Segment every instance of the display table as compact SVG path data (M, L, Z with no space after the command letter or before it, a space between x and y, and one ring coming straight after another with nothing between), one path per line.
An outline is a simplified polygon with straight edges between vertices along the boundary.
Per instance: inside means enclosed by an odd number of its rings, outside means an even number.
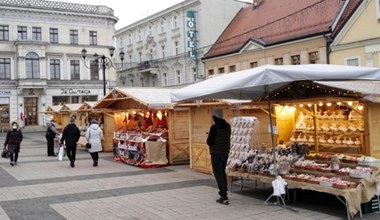
M131 165L147 168L164 166L168 164L168 161L166 155L166 141L156 140L158 141L141 141L127 140L116 138L113 139L114 145L114 161L121 161Z
M380 181L380 175L377 169L370 178L358 179L359 184L356 188L340 189L322 185L296 181L286 179L288 189L296 189L309 190L331 194L337 196L341 196L345 199L345 203L347 210L347 214L353 216L358 213L361 209L361 203L365 203L371 200L371 198L375 195L376 191L376 182ZM266 183L271 184L275 177L271 176L264 176L256 174L242 173L238 171L232 171L228 170L227 175L232 185L232 178L240 178L244 179L257 180Z

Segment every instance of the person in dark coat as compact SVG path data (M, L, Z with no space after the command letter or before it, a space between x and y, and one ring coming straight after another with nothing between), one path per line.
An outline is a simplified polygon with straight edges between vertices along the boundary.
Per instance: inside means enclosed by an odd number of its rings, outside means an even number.
M17 165L18 155L20 151L20 145L23 139L23 135L21 130L17 122L12 122L11 126L11 130L8 131L7 134L4 144L4 148L8 148L9 155L10 161L10 165L12 166Z
M70 119L70 123L67 125L65 127L62 134L61 142L62 146L64 144L66 145L66 149L67 155L70 161L70 165L73 169L75 166L75 161L76 155L77 143L80 137L80 130L76 125L75 123L76 117L75 115L72 115Z
M216 200L216 202L227 205L229 205L229 202L227 194L227 182L226 167L229 153L230 149L230 142L231 128L229 124L223 119L223 113L222 109L215 109L213 116L214 124L211 126L208 134L207 143L208 144L211 156L211 160L213 171L214 176L218 185L220 198Z
M55 121L51 119L49 127L47 129L45 137L46 137L47 143L47 155L50 156L56 156L54 152L54 140L56 137L56 135L60 135L60 133L56 130L55 125Z

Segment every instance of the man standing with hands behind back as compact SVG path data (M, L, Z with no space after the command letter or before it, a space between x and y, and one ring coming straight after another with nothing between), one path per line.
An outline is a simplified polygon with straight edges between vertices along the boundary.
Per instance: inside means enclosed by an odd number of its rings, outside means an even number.
M76 155L77 143L80 137L80 131L78 127L77 127L75 123L76 118L75 114L70 117L70 123L66 125L63 131L61 140L61 144L65 143L67 155L70 161L70 165L73 169L75 166L75 161Z
M230 142L231 128L229 124L223 119L223 113L222 109L215 109L213 116L214 124L210 128L207 140L208 145L210 150L213 173L215 177L219 190L220 198L216 200L216 202L227 205L229 205L229 202L227 194L227 178L225 169L227 164L228 156L230 149Z

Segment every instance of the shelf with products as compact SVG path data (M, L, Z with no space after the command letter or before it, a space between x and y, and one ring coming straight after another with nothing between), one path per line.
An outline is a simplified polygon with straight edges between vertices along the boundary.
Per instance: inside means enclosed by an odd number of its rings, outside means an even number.
M325 152L330 151L336 153L343 149L342 153L346 153L361 154L364 147L364 132L363 105L356 101L348 101L346 102L337 102L333 103L327 102L322 102L311 104L300 104L296 106L295 117L295 126L291 132L288 144L295 142L307 144L309 145L311 150L318 152L320 151Z

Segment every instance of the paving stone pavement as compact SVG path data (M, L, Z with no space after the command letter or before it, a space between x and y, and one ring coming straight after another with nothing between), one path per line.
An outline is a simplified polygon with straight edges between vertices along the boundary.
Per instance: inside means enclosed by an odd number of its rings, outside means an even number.
M242 220L255 219L280 219L284 220L299 219L346 219L345 208L334 198L324 194L316 195L332 202L328 203L304 198L313 195L296 192L301 195L299 201L295 203L288 203L289 209L274 205L268 205L264 203L271 193L270 188L261 186L255 187L254 183L249 182L245 183L242 192L237 182L233 186L233 192L229 192L230 202L229 206L219 204L214 201L218 198L215 181L211 175L190 171L189 165L171 166L160 168L143 169L118 162L112 161L112 153L101 152L98 167L92 167L92 161L90 155L83 149L78 150L75 168L70 168L67 158L60 162L56 157L46 157L46 143L43 133L24 133L18 165L11 168L8 160L0 157L0 220L15 219L37 220L73 219L84 220L131 219L135 220L164 219L238 219ZM363 219L379 219L380 213L371 213L363 215ZM0 144L4 143L5 133L0 133ZM357 215L354 219L360 219Z

